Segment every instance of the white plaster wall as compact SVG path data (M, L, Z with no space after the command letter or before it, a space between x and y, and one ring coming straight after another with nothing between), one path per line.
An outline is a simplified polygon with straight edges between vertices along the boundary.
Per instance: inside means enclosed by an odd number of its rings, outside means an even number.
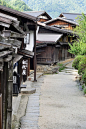
M28 44L26 44L26 48L24 49L31 51L33 51L34 43L34 31L30 31L29 34L30 32L30 43Z

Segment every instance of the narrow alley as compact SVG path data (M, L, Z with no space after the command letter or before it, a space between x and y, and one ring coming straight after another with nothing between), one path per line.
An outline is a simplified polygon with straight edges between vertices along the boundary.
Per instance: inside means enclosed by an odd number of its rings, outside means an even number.
M72 70L71 63L67 65L67 68L58 74L46 75L43 76L38 79L37 83L34 83L33 87L37 88L36 89L36 93L31 95L30 96L28 102L26 111L26 115L21 119L21 129L86 129L86 98L83 94L83 92L79 90L78 84L75 80L75 76L77 75L77 70L73 69Z

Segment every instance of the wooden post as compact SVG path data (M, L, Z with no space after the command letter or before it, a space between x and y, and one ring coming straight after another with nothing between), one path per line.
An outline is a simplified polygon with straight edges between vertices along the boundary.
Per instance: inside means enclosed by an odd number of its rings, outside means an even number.
M30 58L28 58L28 77L30 74Z
M1 87L2 99L2 104L3 102L3 71L1 71ZM2 129L3 129L3 103L2 105Z
M6 129L6 125L7 115L7 71L8 67L6 62L4 63L3 72L3 79L4 77L3 84L3 129Z
M11 59L8 63L8 94L7 101L8 99L7 113L7 125L6 129L11 129L12 115L12 98L13 84L13 62Z
M2 100L2 128L5 129L6 129L6 124L7 116L7 112L6 107L7 109L7 87L6 89L7 85L7 63L4 63L3 59L0 59L0 63L1 61L3 72L2 70L0 74L1 76L0 75L1 79L0 80L1 80L0 84L1 86Z
M36 62L37 64L36 59L36 26L35 24L34 36L34 81L38 81L36 79Z
M0 94L0 129L2 129L2 94Z

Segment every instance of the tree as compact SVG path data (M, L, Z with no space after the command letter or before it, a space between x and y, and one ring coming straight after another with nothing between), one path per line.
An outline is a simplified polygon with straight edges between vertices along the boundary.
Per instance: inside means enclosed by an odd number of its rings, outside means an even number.
M75 55L86 55L86 17L82 12L82 16L81 17L77 17L78 19L79 26L77 26L74 30L74 32L76 32L78 36L76 41L74 41L73 45L69 44L70 47L69 52Z

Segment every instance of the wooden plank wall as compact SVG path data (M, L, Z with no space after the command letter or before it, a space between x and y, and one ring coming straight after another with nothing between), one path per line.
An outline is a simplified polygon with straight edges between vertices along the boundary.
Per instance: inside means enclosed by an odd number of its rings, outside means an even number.
M60 21L55 21L52 23L46 24L50 26L55 25L68 25L67 29L73 30L71 29L73 29L70 23L69 23L62 21L58 20Z
M69 46L63 45L59 48L54 46L55 45L49 45L44 49L46 50L39 55L37 55L37 63L44 64L49 64L56 63L56 62L70 58L71 58L71 54L68 52Z

